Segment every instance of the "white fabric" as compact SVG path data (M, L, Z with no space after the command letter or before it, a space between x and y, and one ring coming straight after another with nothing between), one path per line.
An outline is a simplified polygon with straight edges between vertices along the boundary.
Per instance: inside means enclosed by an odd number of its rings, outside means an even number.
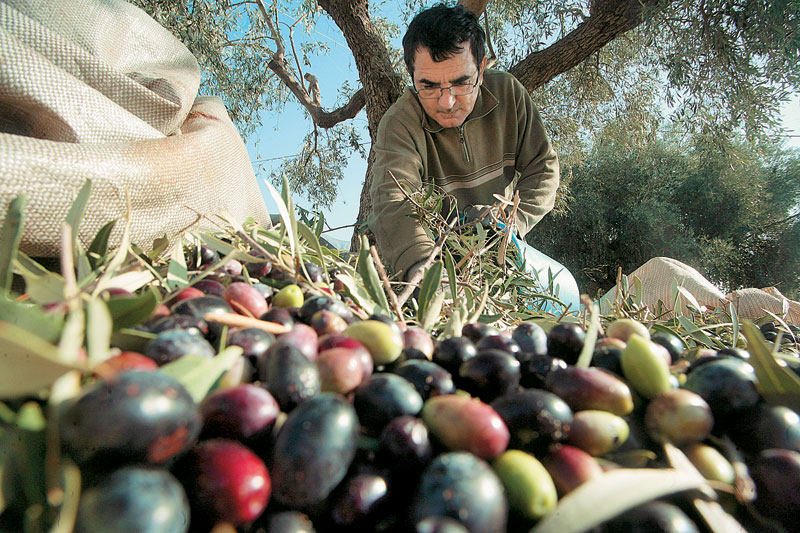
M637 277L642 283L641 302L655 312L658 307L658 302L662 301L662 309L669 311L663 318L669 318L673 316L674 287L676 283L690 293L700 305L710 309L722 306L726 311L730 301L734 303L739 317L743 319L756 319L767 315L766 311L773 313L791 324L800 325L800 303L787 299L774 286L762 289L752 288L738 290L726 295L692 267L668 257L657 257L651 259L628 275L630 286ZM602 313L611 313L617 289L616 285L600 299ZM687 304L692 303L682 293L679 297L683 314L690 314Z
M0 218L1 222L10 199L25 192L31 195L26 210L27 224L20 249L34 256L57 256L60 227L75 196L87 178L92 181L92 192L79 237L86 243L107 221L125 216L126 193L132 201L132 241L148 250L154 239L166 235L170 237L192 225L200 215L229 214L240 221L249 216L268 226L270 221L243 142L219 99L197 96L201 73L196 60L183 44L140 9L121 0L0 0ZM123 224L118 224L110 243L119 243Z

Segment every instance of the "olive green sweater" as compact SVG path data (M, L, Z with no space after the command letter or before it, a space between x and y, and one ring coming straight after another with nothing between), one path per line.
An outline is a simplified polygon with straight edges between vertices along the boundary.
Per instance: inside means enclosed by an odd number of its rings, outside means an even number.
M386 113L380 123L375 141L371 189L372 210L366 222L376 238L382 258L397 272L404 271L430 254L434 243L414 218L412 206L390 176L389 171L400 182L419 188L432 181L455 199L460 211L468 205L494 204L493 193L508 194L515 175L520 173L516 186L521 198L517 219L518 230L523 237L553 206L559 179L559 168L557 156L547 136L539 114L526 90L511 74L486 69L473 111L459 128L444 128L427 116L414 93L409 88Z

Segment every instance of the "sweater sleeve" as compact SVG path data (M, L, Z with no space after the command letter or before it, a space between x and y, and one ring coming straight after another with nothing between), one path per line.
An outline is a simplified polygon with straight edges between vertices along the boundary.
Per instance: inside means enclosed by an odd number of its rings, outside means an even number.
M517 154L516 168L520 173L516 188L521 195L517 220L518 229L523 237L553 208L560 179L560 173L558 157L548 137L539 113L526 90L519 83L518 88L521 92L517 95L519 139Z
M374 148L374 159L371 169L372 180L370 190L372 209L367 221L369 227L376 237L378 247L382 256L395 272L406 272L411 266L427 257L433 249L434 243L414 216L413 206L404 193L390 176L390 172L399 183L408 186L408 191L417 190L422 187L422 175L423 171L422 158L408 129L399 121L387 114L380 124Z

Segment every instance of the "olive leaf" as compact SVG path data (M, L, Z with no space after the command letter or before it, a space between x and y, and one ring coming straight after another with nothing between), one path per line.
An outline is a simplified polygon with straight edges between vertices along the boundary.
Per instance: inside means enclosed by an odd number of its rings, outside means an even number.
M80 223L84 215L91 192L91 180L86 179L68 211L65 221L71 228L71 245L74 256L79 258L80 254L77 246Z
M0 396L4 398L14 398L25 395L37 393L52 384L56 379L73 370L85 370L82 364L62 361L58 347L13 324L6 322L0 322Z
M111 337L111 344L123 351L134 351L143 353L148 342L156 337L156 334L135 329L123 328L117 331L113 331Z
M288 233L290 250L292 257L296 257L296 248L297 242L294 230L295 226L292 222L293 218L288 209L288 208L281 195L269 181L263 180L271 197L276 204L282 222L281 227L284 231Z
M700 476L672 469L631 468L621 468L606 472L597 478L584 483L563 497L555 509L541 519L529 533L579 533L587 531L632 508L652 500L671 494L704 486L707 481Z
M7 300L0 298L0 321L8 322L26 330L30 333L36 335L47 342L54 343L58 341L63 327L63 316L56 313L49 313L44 311L41 307L21 302Z
M62 301L64 297L64 280L60 275L49 271L45 268L19 250L16 260L14 264L16 273L20 275L24 279L25 285L25 291L33 302L42 304Z
M751 357L748 361L754 368L757 377L756 388L768 403L775 405L783 405L800 413L800 378L791 370L778 362L771 352L759 329L751 321L744 321L743 326L743 332L748 342L748 347Z
M173 246L166 279L168 288L171 291L179 288L183 288L189 285L188 276L188 271L184 254L182 237L178 236Z
M160 302L160 295L155 287L150 286L140 294L131 296L123 295L110 298L106 303L113 322L113 330L115 331L140 324L149 318Z
M151 261L156 259L162 255L168 248L170 243L166 235L161 237L154 240L152 250L146 255Z
M11 289L13 276L13 266L16 259L24 228L24 209L28 199L28 195L22 195L12 199L8 207L4 223L2 229L0 229L0 290L4 293L9 293Z
M240 346L229 346L211 358L188 354L175 361L160 367L159 371L175 378L184 386L195 401L199 403L204 399L220 377L232 367L242 355L243 351Z
M440 260L435 262L428 268L420 285L418 301L419 305L417 316L420 323L424 323L429 306L436 296L437 292L441 292L441 282L443 274L443 262Z
M324 254L317 233L302 222L297 222L297 228L300 235L303 238L310 244L313 250L317 253L324 275L325 279L329 281L329 276L324 264Z
M721 348L725 346L717 339L712 339L688 318L683 316L679 316L678 320L681 325L688 335L698 342L710 347Z
M709 528L710 533L747 533L743 527L715 501L716 495L710 486L706 485L699 488L705 499L697 497L691 499L694 506ZM672 467L693 476L698 476L702 475L684 453L677 447L669 443L664 443L664 449L665 455Z
M325 218L323 213L319 212L313 228L314 233L318 239L320 238L325 226Z
M591 306L589 326L586 333L584 345L575 365L576 367L589 368L591 361L599 330L601 326L599 315L600 315L600 308L598 302L593 302Z
M116 224L116 220L112 220L106 224L98 231L87 250L87 256L93 268L97 268L103 262L108 251L108 243L112 232Z
M446 268L450 287L451 299L455 302L457 298L457 280L455 266L455 262L451 252L448 248L444 248L443 253L444 261Z
M732 325L732 342L733 346L736 346L739 340L739 321L738 314L735 307L736 307L732 301L729 304L729 313L731 317Z
M89 362L89 366L93 367L108 358L110 351L110 340L113 327L113 321L111 313L106 302L99 298L95 297L89 299L86 303L86 344Z
M357 306L361 308L369 315L373 314L376 306L375 302L369 297L362 285L358 284L353 276L343 273L336 274L336 279L341 280L344 286L346 295L352 299L356 304Z
M362 280L365 289L374 302L375 301L383 314L389 314L389 304L377 271L369 251L369 243L366 235L361 236L360 250L357 262L357 270Z

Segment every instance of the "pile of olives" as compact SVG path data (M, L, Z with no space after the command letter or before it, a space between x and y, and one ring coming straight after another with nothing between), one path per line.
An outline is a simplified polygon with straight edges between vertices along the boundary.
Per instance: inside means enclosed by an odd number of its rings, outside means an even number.
M460 336L435 340L422 328L397 323L379 314L360 319L352 303L334 291L310 293L267 262L242 264L232 260L220 270L172 294L139 329L153 335L140 351L122 350L96 368L80 395L64 405L58 421L63 454L80 467L82 486L75 531L87 532L206 531L225 526L247 532L456 532L493 533L528 530L557 507L561 497L613 469L639 466L666 467L662 444L677 445L704 477L723 487L736 482L735 460L718 443L732 442L755 484L756 498L747 507L722 494L725 510L754 532L768 522L792 531L800 514L800 420L792 409L766 403L759 393L749 353L745 349L688 350L681 339L625 317L608 323L595 347L590 367L576 365L587 338L584 328L572 322L525 322L503 331L482 323L465 324ZM641 505L598 526L595 531L707 531L690 500L678 494ZM210 358L231 344L242 348L242 355L198 403L178 381L158 369L187 355ZM28 505L19 472L7 467L4 472L5 517L21 517ZM209 318L229 312L279 326L273 334L260 327L229 327ZM308 263L306 286L322 280L321 269ZM205 266L219 260L211 249L198 250Z

